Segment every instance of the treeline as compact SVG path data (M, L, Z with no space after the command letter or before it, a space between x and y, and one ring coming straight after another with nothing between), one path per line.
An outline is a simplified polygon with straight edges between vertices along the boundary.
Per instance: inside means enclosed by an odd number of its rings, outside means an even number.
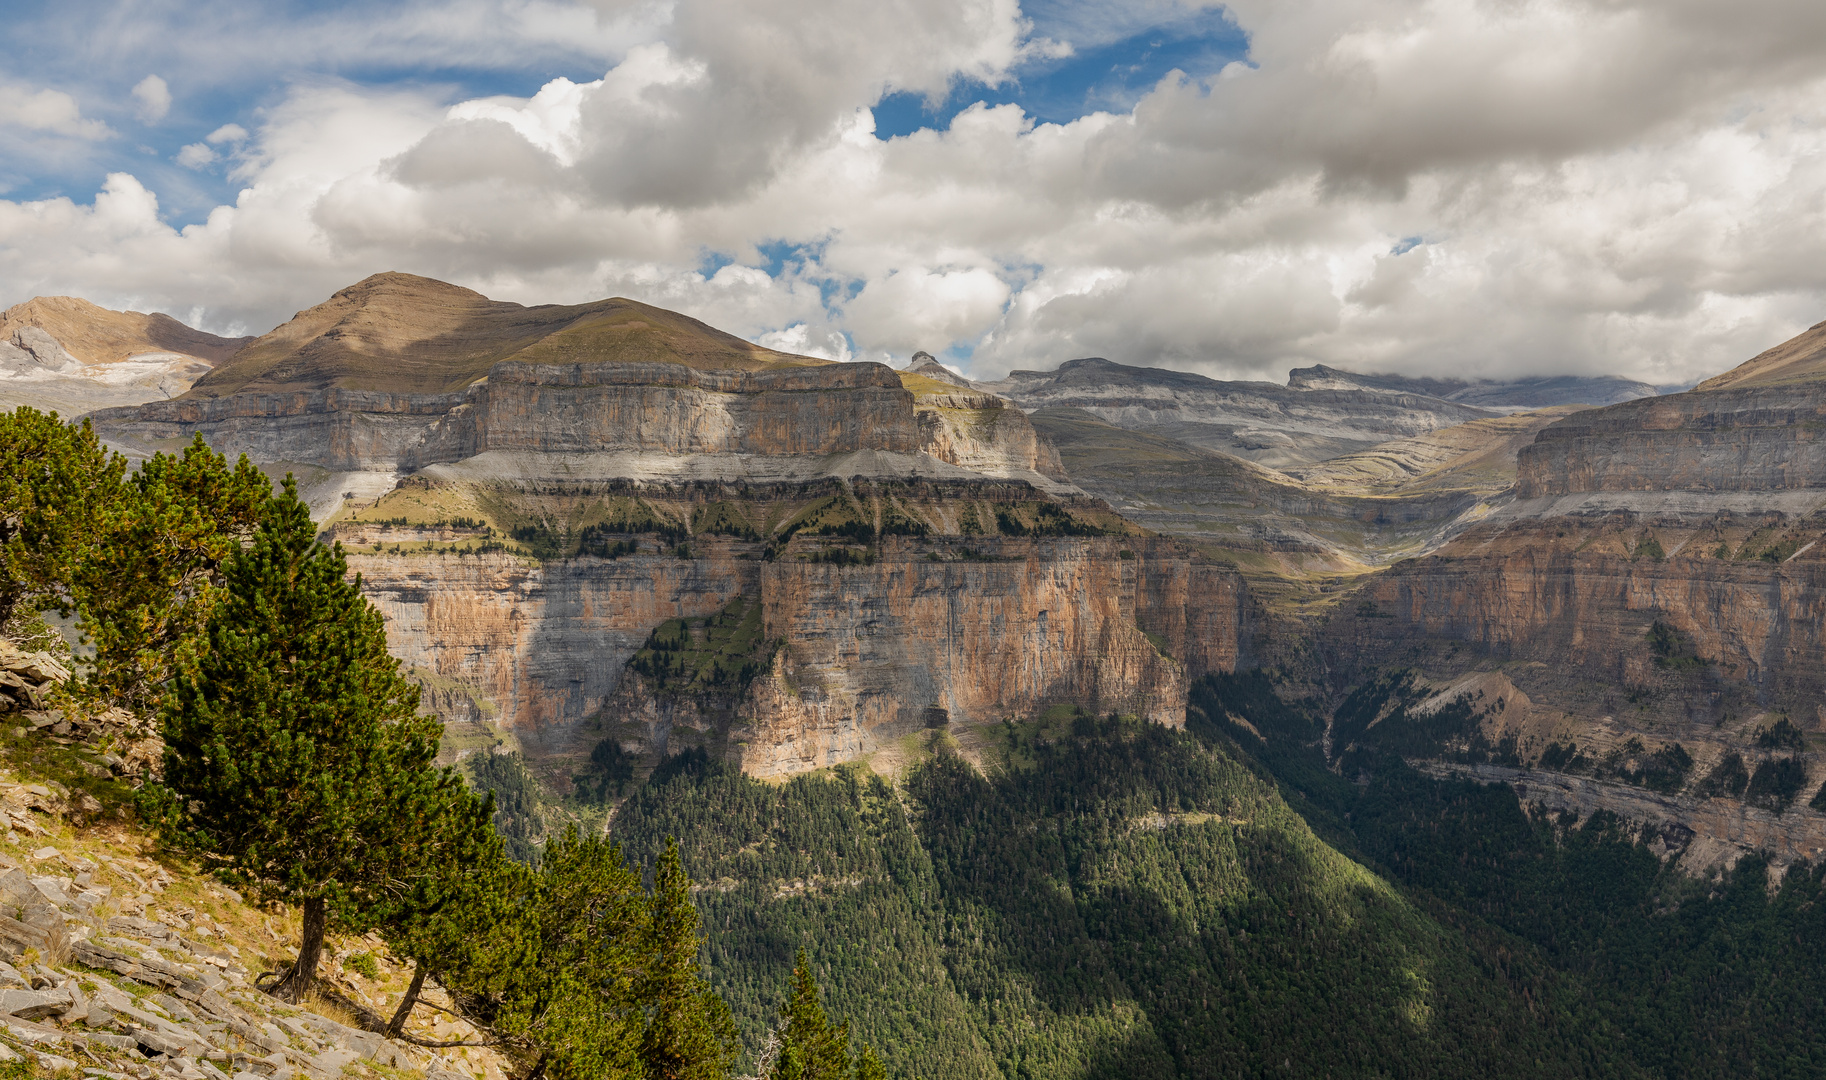
M612 840L571 831L543 845L535 866L514 858L493 825L494 800L433 763L442 725L418 712L419 692L388 653L383 619L350 576L341 546L324 547L289 475L278 495L244 457L232 467L197 438L180 456L157 455L134 468L101 447L91 429L24 408L0 416L0 620L51 609L74 613L95 650L69 708L121 703L157 715L165 742L161 775L141 787L140 811L167 848L190 854L257 903L295 903L303 912L299 955L263 989L293 1003L312 993L339 997L315 975L328 932L377 932L417 967L410 988L390 1019L345 1000L364 1025L399 1038L427 978L442 984L463 1013L520 1064L525 1080L726 1077L740 1050L729 1008L702 977L700 921L675 843L634 864ZM825 1019L808 962L802 961L767 1043L769 1078L876 1078L882 1072L872 1052L851 1055L847 1032Z

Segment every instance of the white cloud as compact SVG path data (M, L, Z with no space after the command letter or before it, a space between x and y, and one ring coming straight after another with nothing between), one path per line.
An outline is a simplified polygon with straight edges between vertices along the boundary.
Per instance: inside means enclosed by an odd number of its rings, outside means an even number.
M183 146L173 160L188 169L200 169L214 162L217 156L215 151L205 143L194 143Z
M1251 62L1206 83L1169 77L1128 113L1037 125L1016 106L969 108L945 131L877 141L869 108L885 90L939 93L961 76L994 81L1036 43L1011 0L810 0L679 0L671 7L523 8L526 26L592 28L602 79L551 79L535 95L450 102L432 88L384 92L326 79L300 80L250 134L230 124L179 154L195 168L211 146L232 146L237 200L174 232L140 182L117 174L92 205L0 202L0 301L57 291L187 311L261 330L366 273L392 268L440 276L519 302L572 302L618 293L675 308L778 348L848 359L975 346L974 375L1092 355L1269 379L1312 361L1425 374L1609 371L1670 383L1721 370L1826 315L1826 6L1794 0L1744 0L1726 12L1705 0L1237 0L1228 8L1252 37ZM1054 22L1091 43L1133 31L1125 21L1080 4ZM395 45L421 34L427 55L461 52L457 35L426 20L371 29ZM1173 19L1194 5L1150 0ZM60 124L87 124L70 99Z
M0 124L40 132L89 140L104 139L114 134L103 121L84 118L76 100L67 93L48 89L34 91L16 85L0 84Z
M148 75L132 88L131 94L135 102L135 114L143 123L154 123L164 118L169 112L173 99L165 80L156 75Z

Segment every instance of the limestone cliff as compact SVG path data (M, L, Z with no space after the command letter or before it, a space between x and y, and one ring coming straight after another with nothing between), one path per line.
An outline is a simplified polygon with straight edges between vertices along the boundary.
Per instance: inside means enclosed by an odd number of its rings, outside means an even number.
M1235 667L1245 639L1246 600L1234 570L1200 561L1168 541L1120 535L1120 521L1086 501L1069 519L1028 485L922 481L891 484L620 486L519 493L514 505L546 512L580 546L573 555L540 559L479 549L480 529L377 526L355 521L336 526L368 591L388 617L391 646L427 687L427 700L450 720L486 721L537 754L565 756L607 735L644 754L708 744L757 775L779 775L868 756L928 727L988 723L1067 703L1182 724L1188 679ZM718 655L729 666L752 659L756 670L742 679L655 677L629 665L657 627L674 620L679 643L717 633L712 618L731 611L754 613L743 647ZM373 514L394 515L416 498L446 514L461 494L437 484L396 494ZM1081 528L1092 536L1001 536L1031 519L1035 531ZM482 503L501 496L478 488Z
M1406 666L1435 683L1501 677L1505 687L1490 697L1522 706L1500 713L1483 710L1477 722L1488 746L1508 746L1485 764L1535 770L1525 783L1545 804L1608 808L1639 821L1676 825L1715 862L1754 845L1795 856L1817 841L1826 772L1826 562L1826 454L1817 435L1826 411L1826 384L1804 378L1819 328L1746 364L1744 378L1720 377L1699 390L1578 412L1546 427L1519 453L1515 499L1426 558L1408 560L1367 581L1341 604L1324 633L1335 678L1347 681ZM1627 793L1649 776L1656 777L1658 800Z

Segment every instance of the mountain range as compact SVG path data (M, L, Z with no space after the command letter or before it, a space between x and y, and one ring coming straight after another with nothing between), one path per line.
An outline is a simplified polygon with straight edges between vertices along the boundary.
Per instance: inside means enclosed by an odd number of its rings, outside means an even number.
M790 356L633 300L522 307L429 279L386 273L359 282L255 340L181 336L167 319L44 300L9 309L1 391L62 400L129 457L176 448L194 436L301 481L326 538L341 542L446 735L443 753L500 796L503 829L526 854L568 822L609 828L649 855L670 834L693 851L713 973L751 1032L768 1022L759 994L800 940L840 942L831 991L902 1072L924 1075L1367 1075L1400 1058L1418 1075L1706 1075L1717 1062L1809 1060L1820 977L1769 942L1810 941L1826 839L1826 577L1825 324L1683 392L1607 377L1468 382L1297 368L1285 387L1086 359L975 383L920 353L903 369ZM103 376L128 364L178 364L156 394ZM1723 940L1769 978L1738 985ZM1318 1046L1315 1030L1365 1032Z

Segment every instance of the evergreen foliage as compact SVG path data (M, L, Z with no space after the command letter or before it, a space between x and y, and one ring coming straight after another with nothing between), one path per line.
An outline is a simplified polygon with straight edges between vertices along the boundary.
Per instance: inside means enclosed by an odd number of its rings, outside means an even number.
M398 674L398 662L388 655L382 618L349 579L342 550L317 544L314 527L288 476L283 496L267 500L251 544L229 559L222 595L208 616L207 647L180 672L161 715L166 745L162 785L149 785L146 807L169 844L196 852L220 877L264 901L284 900L304 906L304 933L298 960L278 989L293 1000L310 988L328 921L355 932L371 928L395 899L391 891L433 870L440 846L468 842L450 819L463 791L453 772L431 768L441 725L417 714L419 688Z
M709 1080L726 1075L737 1048L727 1007L702 978L698 958L702 942L689 884L674 848L657 859L651 892L642 888L641 875L624 861L619 845L572 829L548 843L537 870L502 859L490 860L487 872L467 877L453 894L468 902L449 905L403 945L423 964L436 964L440 981L464 1003L469 1014L520 1052L529 1076L549 1076L559 1080Z
M850 1037L849 1024L831 1024L821 1003L818 985L804 950L800 949L796 955L789 994L782 1008L776 1034L778 1042L777 1055L766 1073L768 1080L850 1080L852 1069L849 1049Z
M1013 731L1009 769L987 776L942 751L912 770L902 795L878 778L843 770L770 787L696 756L658 771L622 805L613 829L635 851L659 851L660 837L676 834L695 878L720 885L700 892L710 973L753 1047L772 1023L772 989L789 976L798 949L816 949L828 1000L881 1055L889 1074L928 1077L1285 1075L1367 1075L1440 1076L1591 1075L1591 1060L1632 1075L1579 1021L1576 997L1541 965L1485 951L1319 841L1269 786L1224 752L1155 725L1080 717L1065 730Z
M1421 775L1374 741L1378 725L1336 773L1324 768L1322 751L1305 741L1317 718L1311 709L1275 699L1268 678L1259 673L1209 678L1194 688L1194 726L1206 739L1231 743L1289 790L1297 785L1308 817L1330 823L1332 838L1509 958L1503 962L1526 964L1536 957L1584 997L1579 1020L1594 1043L1648 1075L1669 1080L1738 1075L1797 1077L1817 1075L1826 1045L1826 865L1792 867L1771 894L1765 859L1745 857L1732 872L1698 881L1660 860L1624 822L1603 812L1581 822L1571 815L1530 815L1509 785L1435 779ZM1730 755L1711 773L1723 795L1751 782L1741 756ZM1247 719L1254 732L1227 718Z
M72 574L73 592L82 615L79 625L93 648L89 689L137 711L154 711L181 656L200 638L220 585L222 567L252 534L271 492L270 481L243 456L232 467L197 436L179 456L160 453L141 463L113 497L92 509L97 539Z
M68 424L51 414L23 406L0 416L0 626L10 621L16 608L39 610L54 608L69 614L76 602L72 586L76 570L93 549L99 534L98 511L117 498L125 471L125 459L106 452L88 423Z

